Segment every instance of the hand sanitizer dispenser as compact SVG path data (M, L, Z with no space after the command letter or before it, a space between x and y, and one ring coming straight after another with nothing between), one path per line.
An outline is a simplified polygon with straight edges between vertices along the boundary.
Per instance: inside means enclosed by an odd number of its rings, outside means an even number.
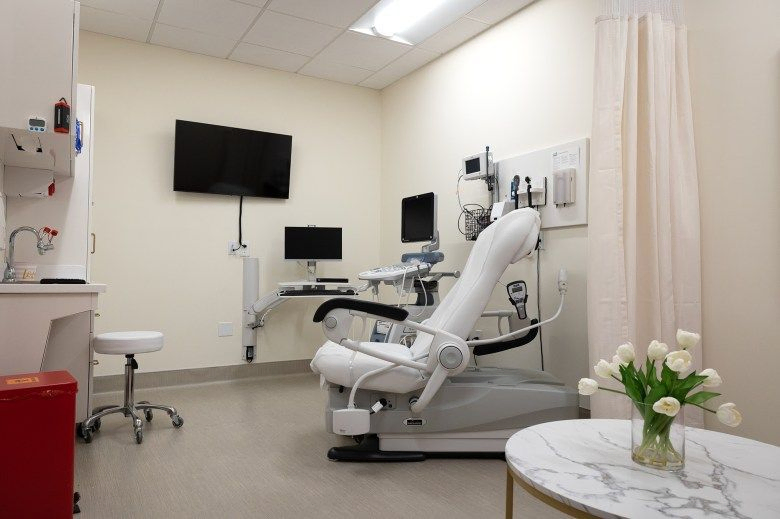
M553 172L553 201L556 207L562 205L573 204L575 201L575 174L576 170L573 168L567 168Z

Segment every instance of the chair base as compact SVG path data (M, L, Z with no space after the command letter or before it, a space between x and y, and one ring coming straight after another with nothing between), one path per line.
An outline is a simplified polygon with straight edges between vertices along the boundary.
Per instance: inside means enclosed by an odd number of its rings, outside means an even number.
M77 429L77 434L84 439L85 443L92 443L93 433L99 431L102 418L110 414L121 413L126 417L130 417L133 422L133 427L136 443L140 444L143 440L143 428L144 424L139 415L142 412L147 422L151 422L153 418L152 409L165 411L170 417L175 428L180 428L184 422L174 407L149 403L148 401L134 402L134 372L138 365L133 355L126 355L124 404L103 406L94 409L92 415L79 425Z
M384 452L379 450L379 441L376 435L369 434L362 437L359 444L353 446L333 447L328 451L327 456L330 460L337 461L368 462L417 462L426 460L426 455L421 452Z

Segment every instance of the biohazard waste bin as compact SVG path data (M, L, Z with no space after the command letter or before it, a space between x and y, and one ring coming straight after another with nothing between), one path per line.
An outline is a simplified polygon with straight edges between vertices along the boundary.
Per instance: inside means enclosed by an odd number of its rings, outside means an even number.
M72 518L74 502L74 465L76 381L67 371L46 372L0 376L0 465L2 472L0 479L0 518Z

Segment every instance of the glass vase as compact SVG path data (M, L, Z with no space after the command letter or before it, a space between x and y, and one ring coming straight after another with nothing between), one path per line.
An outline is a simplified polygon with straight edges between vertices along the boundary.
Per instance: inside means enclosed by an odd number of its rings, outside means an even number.
M672 417L654 411L651 405L636 402L632 402L631 435L631 454L632 460L639 464L657 469L671 471L683 469L685 460L685 443L684 406L680 408L676 416Z

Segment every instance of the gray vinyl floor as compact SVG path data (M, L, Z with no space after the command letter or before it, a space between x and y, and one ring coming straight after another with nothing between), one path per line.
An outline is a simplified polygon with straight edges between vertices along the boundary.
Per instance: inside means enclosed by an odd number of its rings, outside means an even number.
M181 429L174 429L166 414L158 411L151 423L146 424L144 442L139 446L134 441L130 420L118 415L106 417L92 444L76 444L76 490L81 493L81 518L245 518L448 518L500 518L504 514L505 463L499 460L461 460L431 459L421 463L364 464L329 462L324 454L330 446L342 443L344 439L325 432L323 422L324 395L314 375L291 375L238 381L138 391L136 399L176 406L186 422ZM544 519L567 517L515 488L515 517ZM121 402L121 393L98 394L96 405Z

